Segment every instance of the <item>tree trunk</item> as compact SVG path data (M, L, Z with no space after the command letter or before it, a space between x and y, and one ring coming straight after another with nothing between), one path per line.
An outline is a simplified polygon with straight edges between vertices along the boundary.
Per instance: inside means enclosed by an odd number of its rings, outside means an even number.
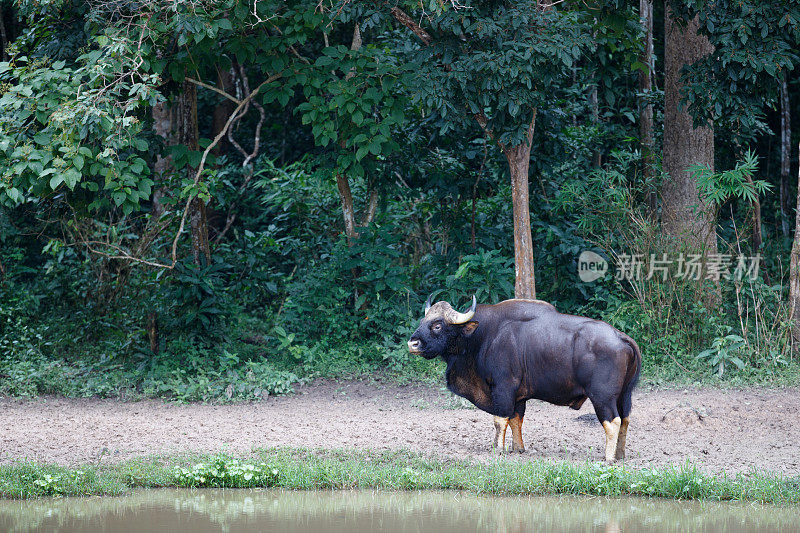
M753 249L753 253L757 254L761 248L762 240L761 205L757 194L752 203L753 214L752 217L752 232L751 241ZM750 185L754 185L751 175L746 175L746 179Z
M337 186L342 207L345 230L349 245L352 245L354 240L357 236L355 229L356 228L354 204L348 177L341 172L337 171L336 176ZM361 48L363 42L359 25L357 22L354 26L350 50L357 51ZM351 79L355 74L355 66L345 76L346 81ZM377 208L377 196L375 199L371 198L368 211L372 209L374 200L374 207ZM345 139L341 139L340 145L344 150L345 144ZM367 214L369 219L374 216L374 211L371 215Z
M657 193L653 183L655 178L653 153L654 145L653 122L653 105L649 101L649 97L652 90L652 78L654 70L653 54L653 0L640 0L640 19L645 32L640 62L646 66L646 70L639 72L638 79L641 96L639 111L639 129L643 171L642 175L648 192L648 210L653 220L657 219Z
M790 259L790 274L789 279L791 318L793 322L792 330L792 334L795 345L800 341L800 165L798 168L798 192L795 216L795 231ZM800 163L800 152L798 159Z
M162 157L160 152L156 157L153 170L154 185L151 197L152 208L150 224L155 227L166 211L162 202L169 173L173 170L171 156ZM174 122L173 111L167 101L155 104L151 110L153 121L153 128L156 134L162 138L165 146L173 144L174 138ZM155 355L159 355L160 343L158 325L158 310L152 309L146 316L146 330L151 352Z
M592 74L596 81L592 86L589 96L589 100L592 126L595 128L595 132L599 135L599 113L598 90L598 86L596 78L596 71ZM600 168L602 160L602 151L596 147L593 151L592 163L594 168ZM596 40L596 32L592 32L592 41ZM595 17L594 22L594 26L597 26L597 20ZM541 2L537 0L537 4L541 6ZM546 5L544 9L550 9Z
M165 210L161 201L164 195L164 185L168 174L172 166L171 156L162 157L161 154L157 154L154 164L153 172L155 185L151 199L152 205L152 213L153 219L157 221L163 215ZM167 102L160 102L152 107L151 113L153 118L153 125L155 133L164 140L165 145L171 145L173 129L173 120L172 111Z
M789 183L791 148L791 135L790 112L790 106L786 76L781 81L780 94L781 132L781 156L780 179L780 198L781 220L782 231L784 236L789 236L789 220L790 216L789 197Z
M368 195L369 199L364 216L363 225L365 227L369 225L373 221L376 214L380 198L377 188L371 187Z
M592 124L598 133L599 131L599 113L598 92L598 88L597 84L593 84L589 97ZM595 168L599 168L601 165L602 152L598 149L594 149L593 152L592 163Z
M514 230L515 270L515 298L536 299L535 275L530 217L529 188L528 176L533 133L535 125L536 110L534 110L533 118L529 127L526 139L522 144L511 147L501 147L508 162L511 177Z
M662 186L662 218L663 230L676 238L690 249L700 251L704 254L717 254L717 249L715 213L713 207L700 199L695 179L687 169L691 164L702 164L714 169L714 133L712 128L706 127L695 128L692 118L680 102L682 83L680 77L682 66L690 64L711 53L713 49L707 38L698 34L698 19L696 18L682 28L674 19L666 1L667 14L665 18L665 89L664 150L663 166L667 176Z
M199 151L199 138L197 116L197 97L196 86L185 80L182 86L182 92L179 99L179 106L177 119L178 123L178 143L186 146L189 151ZM190 211L189 215L191 232L192 254L194 262L199 265L210 263L210 248L208 238L208 226L205 202L200 197L195 197L190 204ZM197 170L187 165L187 170L192 177Z
M0 60L4 61L8 59L7 50L9 42L8 34L6 32L2 2L0 2Z
M355 215L352 194L347 176L340 172L336 172L337 187L342 205L343 216L345 228L345 233L350 244L356 238L355 225Z
M159 355L160 344L159 339L158 316L157 311L150 311L147 315L147 334L151 352L155 355Z
M222 98L214 108L213 115L213 135L216 136L219 132L223 130L235 107L235 103L227 98ZM218 78L218 88L227 93L233 95L235 91L234 86L232 73L230 69L222 69L217 66ZM215 155L222 155L228 153L229 143L226 135L224 136L213 150Z
M200 265L204 265L209 264L211 259L208 235L207 211L205 202L198 197L195 197L190 204L190 220L192 247L192 254L195 264Z

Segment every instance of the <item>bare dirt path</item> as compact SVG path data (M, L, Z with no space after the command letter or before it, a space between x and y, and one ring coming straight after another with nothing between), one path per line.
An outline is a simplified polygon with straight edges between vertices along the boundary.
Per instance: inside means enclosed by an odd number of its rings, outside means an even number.
M24 458L68 465L98 461L116 461L145 455L194 451L245 453L255 448L279 446L333 449L337 448L404 449L446 457L471 457L482 461L492 457L489 445L493 432L491 415L462 405L461 401L442 389L355 381L342 383L320 382L299 388L296 395L269 399L260 403L232 405L182 405L153 401L123 402L112 400L45 398L29 401L0 398L0 464ZM748 472L754 470L800 476L800 388L787 389L701 390L636 390L628 442L628 464L637 467L681 463L689 459L708 471ZM520 459L541 457L560 460L599 460L602 456L603 432L588 401L579 412L530 400L522 430L527 449Z

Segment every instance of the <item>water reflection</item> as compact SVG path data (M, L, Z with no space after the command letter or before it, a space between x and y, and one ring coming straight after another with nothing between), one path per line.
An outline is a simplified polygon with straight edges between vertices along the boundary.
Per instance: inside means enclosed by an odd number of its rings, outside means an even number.
M495 497L449 492L398 493L362 491L312 492L231 490L157 490L144 491L125 497L70 498L24 501L0 501L0 531L18 533L39 532L162 531L191 533L278 531L346 533L377 530L398 532L427 531L462 533L475 530L495 533L533 531L587 532L690 531L759 532L800 531L800 514L797 509L744 504L681 502L658 500L550 497Z

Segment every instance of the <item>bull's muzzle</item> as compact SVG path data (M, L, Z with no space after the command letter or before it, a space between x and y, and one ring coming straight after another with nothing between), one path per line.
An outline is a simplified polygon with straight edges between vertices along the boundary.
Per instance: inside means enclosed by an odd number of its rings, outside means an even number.
M410 340L407 342L409 350L412 354L420 354L421 352L422 344L421 340L417 339L412 339Z

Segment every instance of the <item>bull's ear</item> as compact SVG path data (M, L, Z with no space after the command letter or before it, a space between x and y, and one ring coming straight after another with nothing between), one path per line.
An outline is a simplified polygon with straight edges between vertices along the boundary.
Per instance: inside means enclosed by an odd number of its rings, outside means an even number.
M462 336L467 337L471 336L477 328L479 323L476 321L468 321L462 328Z

